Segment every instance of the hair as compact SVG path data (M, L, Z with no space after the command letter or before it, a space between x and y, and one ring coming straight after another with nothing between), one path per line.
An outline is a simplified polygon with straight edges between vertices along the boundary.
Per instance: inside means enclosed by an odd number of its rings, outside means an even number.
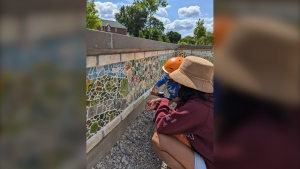
M195 96L194 95L203 100L207 100L207 99L204 94L205 94L204 92L200 91L197 90L183 85L181 83L181 86L178 92L178 96L182 102L185 102L189 100L191 96Z
M251 121L253 116L254 117L258 116L263 117L263 116L271 121L276 122L277 125L282 124L288 124L289 120L288 116L285 112L284 106L276 104L267 100L259 98L259 97L246 93L237 90L223 85L222 91L218 93L220 95L217 100L219 100L216 106L219 107L215 111L215 118L217 114L217 116L221 118L223 122L223 126L218 129L220 135L225 135L229 132L236 128L247 121Z

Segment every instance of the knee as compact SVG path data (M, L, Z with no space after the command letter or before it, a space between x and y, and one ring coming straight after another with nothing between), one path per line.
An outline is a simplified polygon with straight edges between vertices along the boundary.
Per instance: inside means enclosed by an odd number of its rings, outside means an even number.
M153 147L157 149L164 150L168 143L167 142L166 135L157 133L158 132L155 132L152 137L152 143Z
M158 145L159 141L159 140L157 132L155 132L152 137L152 144L154 147L158 147L159 143Z

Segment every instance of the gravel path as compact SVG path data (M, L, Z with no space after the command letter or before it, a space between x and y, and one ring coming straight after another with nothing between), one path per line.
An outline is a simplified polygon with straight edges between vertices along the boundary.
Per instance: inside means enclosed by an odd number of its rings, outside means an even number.
M166 165L162 162L154 151L151 144L151 139L154 132L154 125L153 120L154 116L154 112L149 111L145 111L138 117L134 121L127 129L118 142L114 146L106 157L99 160L98 164L93 168L98 169L167 169Z

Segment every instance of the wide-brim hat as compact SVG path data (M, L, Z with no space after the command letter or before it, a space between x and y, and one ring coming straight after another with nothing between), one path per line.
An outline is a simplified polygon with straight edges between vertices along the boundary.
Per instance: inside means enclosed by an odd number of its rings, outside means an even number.
M212 80L213 76L213 71L214 67L212 63L209 61L205 59L195 56L186 56L183 62L178 69L168 75L173 79L173 80L183 85L203 92L208 93L213 93L213 84Z
M293 104L299 104L300 98L300 93L299 88L300 84L299 65L300 61L299 52L299 34L296 29L278 21L269 18L245 17L237 21L233 27L232 31L219 49L215 49L215 76L221 83L251 95L271 101L275 102Z

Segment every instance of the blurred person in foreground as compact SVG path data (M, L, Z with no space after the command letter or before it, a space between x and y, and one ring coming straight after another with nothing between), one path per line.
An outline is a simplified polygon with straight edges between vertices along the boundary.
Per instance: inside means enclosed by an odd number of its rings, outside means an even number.
M213 169L213 85L212 81L213 71L213 64L207 60L194 56L187 56L178 69L171 73L170 76L172 79L180 84L178 95L180 99L175 109L169 106L167 98L160 98L149 101L146 110L155 110L155 123L157 132L155 132L152 138L152 142L154 149L158 155L166 164L172 168L205 169ZM187 146L171 135L185 134L188 141L192 147Z
M214 146L215 168L230 169L280 169L284 168L293 169L300 169L300 140L299 134L300 114L299 107L300 99L299 95L300 79L299 34L296 29L281 22L270 18L246 16L234 22L229 20L231 25L225 37L224 34L222 41L215 50L215 82L218 88L217 99L218 100L215 111L215 144ZM220 18L215 17L215 26L217 25ZM223 31L219 26L215 31Z

